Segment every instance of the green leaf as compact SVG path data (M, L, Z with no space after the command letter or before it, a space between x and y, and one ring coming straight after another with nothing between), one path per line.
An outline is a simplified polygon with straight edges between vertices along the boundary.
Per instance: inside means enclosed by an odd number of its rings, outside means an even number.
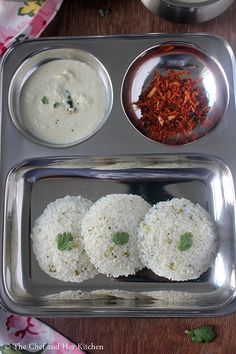
M46 0L36 0L36 3L40 6L42 6L45 1Z
M25 8L26 7L23 7L19 8L18 12L18 16L26 16L33 17L35 15L35 11L33 10L27 12Z
M53 108L57 108L61 105L60 104L59 102L56 102L53 104Z
M18 349L16 345L8 344L4 344L6 345L0 346L0 353L5 354L29 354L33 352L23 349ZM42 354L45 350L46 349L41 349L41 350L33 353L35 354ZM44 348L46 348L47 345L44 345Z
M104 17L110 14L111 13L111 9L107 8L102 8L98 10L99 15L103 17Z
M123 245L127 243L129 239L129 234L125 232L117 232L112 235L112 241L117 245Z
M1 346L0 347L0 352L3 354L16 354L16 352L11 346L11 345L6 344Z
M185 251L189 249L192 245L193 242L192 237L193 239L193 234L190 232L186 232L182 234L181 233L180 240L180 244L178 245L178 249L181 251Z
M194 328L196 329L186 330L185 332L190 338L191 336L192 341L196 343L209 343L213 341L216 337L216 335L212 326L201 326L203 327Z
M62 234L58 234L56 238L57 244L58 249L61 251L68 251L72 250L73 246L73 237L71 233L70 232L66 232Z
M49 104L49 100L47 96L43 96L41 99L41 102L44 104Z

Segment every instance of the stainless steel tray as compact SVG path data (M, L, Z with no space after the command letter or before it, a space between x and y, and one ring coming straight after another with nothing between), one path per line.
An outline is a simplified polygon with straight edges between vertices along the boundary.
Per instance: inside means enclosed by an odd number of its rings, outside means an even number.
M13 312L43 316L47 315L122 316L203 316L226 314L235 310L235 235L234 194L230 171L234 180L236 173L236 163L234 159L236 122L235 117L235 95L234 91L235 69L234 56L228 44L218 37L205 34L153 34L142 36L92 37L39 39L14 46L4 57L1 69L1 116L2 120L1 157L1 227L3 231L1 274L1 298L4 306ZM80 193L95 200L99 196L109 192L124 192L132 188L137 195L144 193L151 202L174 196L184 196L206 207L224 229L225 241L221 254L223 263L222 267L214 268L227 275L227 281L220 284L219 275L211 272L197 282L180 283L148 281L141 277L142 282L132 279L112 282L102 277L94 282L73 286L49 279L39 269L32 255L29 241L30 225L48 203L60 195ZM172 41L191 43L219 62L224 69L230 92L230 98L225 118L214 131L205 138L188 145L175 147L152 142L139 134L129 123L122 110L120 99L120 88L125 71L131 62L140 52L153 45ZM8 92L11 79L19 65L35 51L53 47L74 47L89 51L102 62L110 74L114 91L114 104L111 114L103 128L94 136L81 144L64 149L55 149L36 144L29 140L15 128L9 114L8 105ZM51 294L75 289L90 292L89 296L83 298L69 293L66 300ZM159 196L151 194L149 184L151 177L159 187L163 180L163 187L169 194ZM95 292L104 288L122 290L123 294L109 296ZM180 301L163 301L175 291L181 291ZM211 184L202 171L208 171L215 181ZM107 163L112 166L118 163L118 170L111 172L107 167ZM160 293L150 297L149 291L165 291L169 293ZM91 156L113 156L121 156L117 158L91 158ZM12 250L13 237L17 236L16 249ZM133 299L127 298L126 290L135 294ZM135 177L131 184L129 177L131 171ZM15 251L17 256L14 263L11 256ZM6 194L5 187L7 176L12 169L8 179ZM77 191L82 180L83 191ZM121 157L125 154L130 157Z

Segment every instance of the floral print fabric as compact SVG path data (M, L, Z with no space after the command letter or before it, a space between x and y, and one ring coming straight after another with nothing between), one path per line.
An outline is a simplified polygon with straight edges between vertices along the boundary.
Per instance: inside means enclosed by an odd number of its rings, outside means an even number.
M0 353L5 354L21 354L34 353L41 354L39 353L48 354L63 354L67 353L80 354L84 353L79 349L77 345L73 343L52 329L35 318L30 317L26 317L10 314L1 309L0 310Z
M0 56L4 53L7 48L14 43L21 41L25 39L38 37L45 28L54 17L59 9L63 0L46 0L24 1L0 1Z

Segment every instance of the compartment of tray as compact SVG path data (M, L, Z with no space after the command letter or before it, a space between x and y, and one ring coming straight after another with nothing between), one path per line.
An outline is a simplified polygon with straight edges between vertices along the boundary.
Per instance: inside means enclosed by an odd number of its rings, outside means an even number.
M87 309L91 313L96 313L102 307L106 315L115 314L120 309L136 314L143 309L148 313L158 313L167 309L173 312L180 311L210 311L215 310L231 302L235 294L235 211L234 188L230 170L220 159L210 155L188 154L164 154L160 155L150 155L97 158L50 158L29 160L13 168L8 177L6 187L4 245L4 303L15 312L25 309L33 314L41 314L46 308L61 313L79 314ZM142 271L132 277L115 279L100 275L90 280L79 283L67 283L51 278L40 269L33 253L30 238L31 228L36 218L41 214L48 203L66 195L81 195L95 201L100 197L111 193L127 193L138 194L152 204L175 197L185 197L193 202L198 203L212 215L217 225L220 241L219 250L213 266L196 281L174 282L155 276L149 271Z

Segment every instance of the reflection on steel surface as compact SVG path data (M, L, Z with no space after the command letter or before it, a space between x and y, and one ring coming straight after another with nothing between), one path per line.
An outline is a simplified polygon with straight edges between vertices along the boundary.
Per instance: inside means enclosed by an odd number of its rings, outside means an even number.
M141 134L145 135L145 131L140 123L141 113L134 103L137 102L142 91L147 88L150 83L157 72L165 75L167 69L182 71L188 71L193 79L202 80L201 84L204 88L209 102L208 106L210 107L207 118L210 123L208 127L201 125L186 133L179 132L176 138L176 145L181 145L184 138L189 142L195 141L198 135L198 139L204 137L216 128L223 118L229 102L229 90L227 80L223 69L217 61L200 50L199 48L188 43L169 42L149 48L136 57L127 70L123 80L121 92L121 100L124 111L129 121Z
M180 299L167 305L172 314L178 309L183 314L191 314L195 311L205 312L214 311L233 299L236 292L232 274L236 262L234 237L235 209L234 187L230 171L223 161L210 155L198 154L158 154L156 155L134 155L118 157L54 158L31 159L15 167L8 176L6 188L4 246L3 253L4 265L3 270L4 287L3 291L6 304L11 310L24 311L25 306L31 314L42 314L45 309L52 314L79 314L85 306L90 314L95 314L103 305L105 314L129 308L132 314L139 314L140 302L136 300L141 292L149 292L153 295L155 291L183 292L187 296L193 297L194 301L187 302ZM114 278L109 278L101 274L90 280L79 283L67 283L51 278L40 269L33 252L30 240L30 234L32 226L47 204L65 195L81 195L95 201L102 196L112 193L130 193L140 195L151 204L174 197L186 198L208 210L215 220L219 235L219 249L215 262L199 279L185 282L170 281L144 269L134 276ZM105 301L95 294L103 290L131 292L135 295L129 302ZM141 303L147 315L165 313L166 302L161 299L151 304L145 296ZM93 295L93 304L80 297L72 302L66 297L57 304L57 293L76 291ZM53 293L55 297L47 297Z

